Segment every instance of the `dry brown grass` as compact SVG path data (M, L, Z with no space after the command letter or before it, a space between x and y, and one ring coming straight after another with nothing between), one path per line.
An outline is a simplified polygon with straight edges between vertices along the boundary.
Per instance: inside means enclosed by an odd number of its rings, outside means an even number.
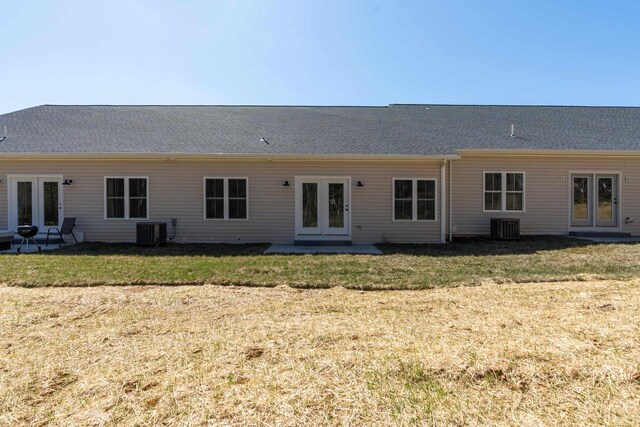
M122 287L30 289L0 286L0 423L4 425L205 425L397 425L420 424L455 425L640 425L640 282L582 282L574 283L499 285L419 291L362 292L337 288L325 290L299 290L282 286L274 288L198 287Z

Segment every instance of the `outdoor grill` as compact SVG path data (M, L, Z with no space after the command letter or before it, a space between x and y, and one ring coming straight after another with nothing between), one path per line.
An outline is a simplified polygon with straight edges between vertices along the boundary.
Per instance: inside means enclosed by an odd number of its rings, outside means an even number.
M28 251L30 239L37 248L39 252L41 249L39 245L38 245L34 237L38 234L39 228L33 225L26 225L17 227L17 232L22 238L20 245L17 250L18 254L26 243L26 248Z

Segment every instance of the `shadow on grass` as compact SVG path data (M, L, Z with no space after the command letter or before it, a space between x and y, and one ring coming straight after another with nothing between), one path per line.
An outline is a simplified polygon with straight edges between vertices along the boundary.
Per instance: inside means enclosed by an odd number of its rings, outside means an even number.
M520 240L506 241L501 241L484 238L472 238L456 239L453 243L443 244L394 244L386 243L375 245L386 255L399 255L437 257L443 257L533 254L545 251L553 251L571 248L592 247L610 243L601 243L573 238L558 236L523 236ZM82 243L36 254L36 256L125 256L178 257L182 256L205 257L219 257L252 256L263 255L269 244L170 244L164 246L156 247L139 246L131 243ZM636 243L618 243L625 245L638 244ZM331 256L332 254L323 253L322 256ZM305 256L303 255L283 255L287 256ZM284 256L282 255L267 255L271 256Z
M221 257L262 255L270 245L266 244L169 244L162 246L141 246L129 243L96 243L86 242L77 245L73 245L46 251L29 253L29 255L40 256L146 256L157 257L166 256L170 257L189 256ZM14 253L5 253L4 255L17 255Z
M546 251L554 251L572 248L591 247L606 244L581 239L559 236L523 236L518 240L503 241L477 237L456 239L452 242L447 244L423 244L419 245L409 244L381 244L375 245L386 255L400 255L442 257L471 256L481 256L520 255L533 254ZM619 243L623 245L636 243Z

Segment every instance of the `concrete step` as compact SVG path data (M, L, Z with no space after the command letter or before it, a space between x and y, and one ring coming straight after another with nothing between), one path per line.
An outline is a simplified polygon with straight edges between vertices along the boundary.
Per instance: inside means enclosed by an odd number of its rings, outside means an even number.
M333 246L331 247L340 246L352 246L352 241L342 240L295 240L294 245L297 246Z

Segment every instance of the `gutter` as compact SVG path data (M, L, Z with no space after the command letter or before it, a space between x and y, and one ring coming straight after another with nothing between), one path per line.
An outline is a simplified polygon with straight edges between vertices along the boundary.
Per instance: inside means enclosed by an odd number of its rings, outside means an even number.
M534 156L577 157L636 157L640 156L640 150L551 150L515 149L464 149L455 151L459 154L458 158L466 156L489 156L493 157L500 156L525 156L529 157Z
M448 232L449 230L449 242L453 242L453 161L452 159L449 163L449 224L448 222L449 227Z
M31 152L25 153L6 153L0 152L0 159L25 159L32 160L36 159L45 160L55 159L62 160L155 160L163 161L192 160L208 160L212 159L227 160L244 160L277 161L283 160L292 161L298 161L302 160L309 161L336 160L350 161L359 160L382 161L435 161L452 158L459 158L459 155L436 155L432 156L412 155L316 155L306 154L302 155L286 154L250 154L236 153L232 154L220 153L201 154L185 153L35 153Z
M446 243L446 228L447 224L446 215L446 171L447 159L443 159L440 170L440 181L441 185L440 194L441 194L440 201L440 236L440 243Z

